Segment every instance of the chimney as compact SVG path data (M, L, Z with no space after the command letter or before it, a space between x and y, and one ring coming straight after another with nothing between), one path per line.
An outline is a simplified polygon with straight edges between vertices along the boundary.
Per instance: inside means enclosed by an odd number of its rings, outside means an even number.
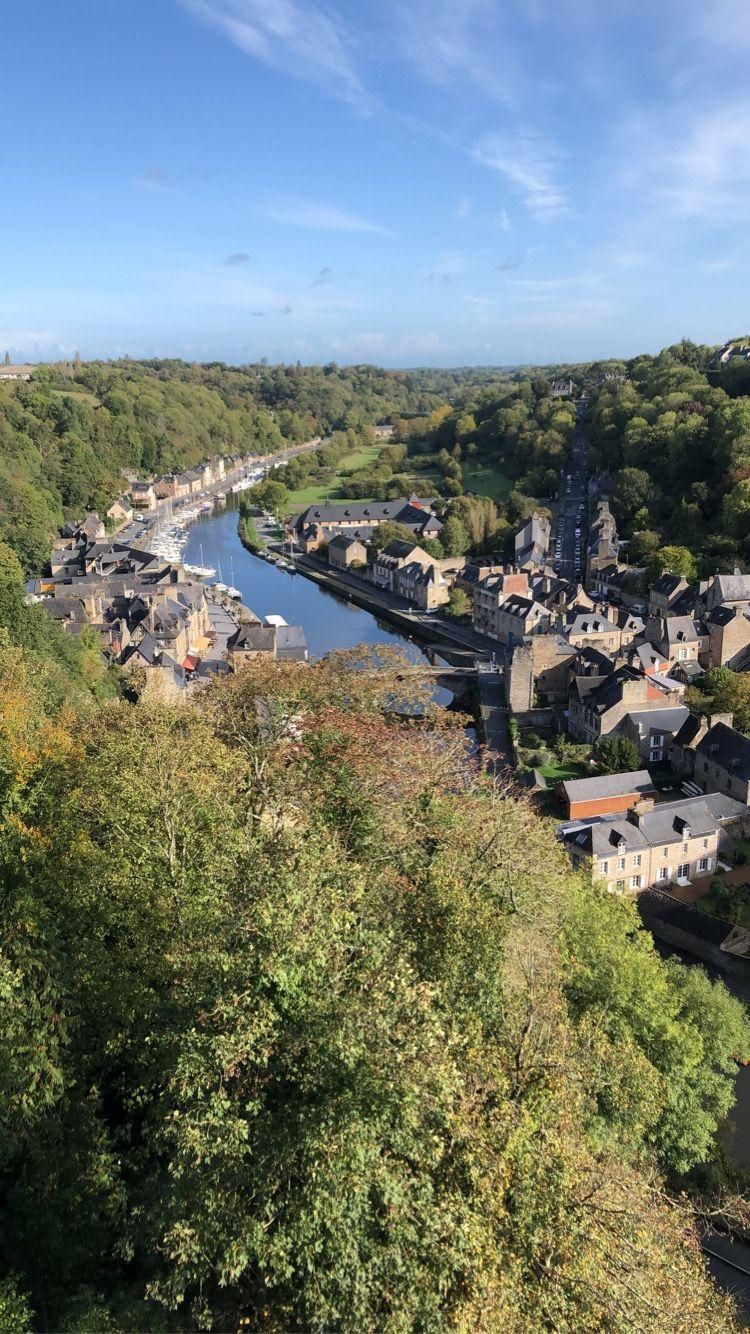
M630 822L638 828L641 828L644 817L654 809L655 802L654 798L647 797L643 797L628 811L628 818Z
M720 723L724 724L731 728L733 725L733 713L717 713L708 715L708 727L711 728Z

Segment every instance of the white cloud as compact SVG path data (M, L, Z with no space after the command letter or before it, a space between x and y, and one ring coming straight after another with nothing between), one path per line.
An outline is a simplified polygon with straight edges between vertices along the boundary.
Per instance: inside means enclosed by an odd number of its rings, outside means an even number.
M465 301L469 304L475 306L489 306L491 303L488 297L480 296L466 296Z
M471 201L465 197L458 201L456 209L456 215L459 220L465 220L471 215L472 209Z
M676 215L688 219L702 219L734 225L750 210L750 100L728 106L682 121L682 126L669 135L669 142L656 149L650 163L655 193L666 202Z
M528 211L536 221L547 222L565 215L569 210L563 189L555 180L556 159L554 154L535 136L526 132L515 135L491 134L485 136L476 143L471 151L471 156L479 164L501 173L521 196Z
M393 234L388 228L358 215L333 206L288 196L278 196L264 204L257 206L257 212L274 221L286 224L318 230L322 230L389 235Z
M313 83L362 111L371 111L376 104L359 77L353 54L354 38L338 17L309 0L182 0L182 4L201 21L219 30L241 51L279 71Z
M502 208L496 218L496 224L502 231L509 232L512 228L512 222L508 211L504 208Z

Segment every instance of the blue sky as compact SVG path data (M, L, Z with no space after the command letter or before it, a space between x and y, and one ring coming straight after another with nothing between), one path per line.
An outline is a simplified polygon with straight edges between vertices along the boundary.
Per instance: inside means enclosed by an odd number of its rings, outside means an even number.
M683 335L714 343L750 327L750 0L313 0L25 0L3 12L2 145L0 149L0 345L16 357L170 355L199 359L371 361L389 365L539 362L651 352Z

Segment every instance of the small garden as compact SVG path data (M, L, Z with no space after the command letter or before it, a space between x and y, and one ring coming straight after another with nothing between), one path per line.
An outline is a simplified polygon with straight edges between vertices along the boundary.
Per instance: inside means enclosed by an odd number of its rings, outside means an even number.
M523 769L537 769L544 777L550 787L560 782L590 776L592 772L590 760L592 751L589 746L575 742L564 733L543 733L530 729L524 729L519 732L517 740L517 751L519 767Z
M729 883L726 877L717 876L711 882L708 893L698 900L695 906L702 911L737 925L750 928L750 883L738 884ZM747 876L750 882L750 871Z

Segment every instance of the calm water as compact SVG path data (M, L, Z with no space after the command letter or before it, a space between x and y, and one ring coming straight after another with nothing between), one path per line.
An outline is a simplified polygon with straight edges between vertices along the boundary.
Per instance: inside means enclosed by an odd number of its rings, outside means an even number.
M193 524L183 558L187 563L201 563L201 546L204 563L221 569L223 581L241 589L243 603L262 619L268 614L280 614L288 623L301 625L304 629L311 657L318 658L331 650L352 648L360 644L386 644L402 648L413 661L426 661L426 656L417 645L379 621L368 612L340 599L302 576L277 569L275 565L253 556L242 547L237 534L237 512L228 498L227 505ZM440 698L450 699L450 693L440 691Z

